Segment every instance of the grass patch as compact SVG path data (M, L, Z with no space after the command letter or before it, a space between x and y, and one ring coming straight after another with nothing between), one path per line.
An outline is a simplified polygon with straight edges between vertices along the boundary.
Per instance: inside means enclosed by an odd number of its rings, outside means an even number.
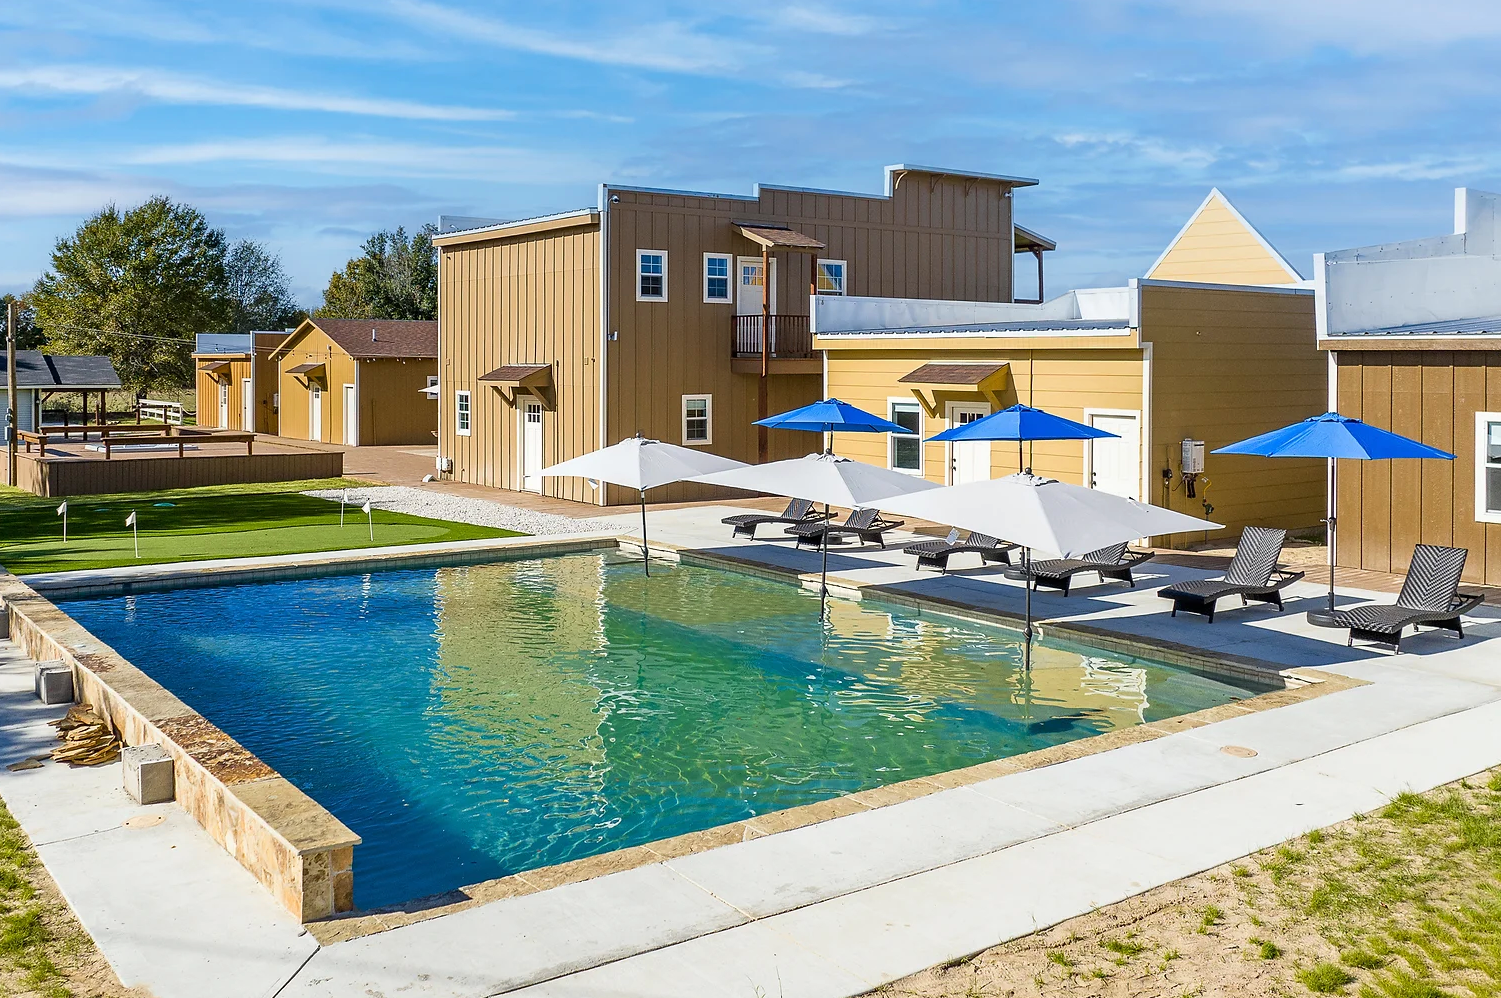
M345 510L345 526L339 526L339 504L299 494L302 490L349 487L353 498L369 485L349 480L331 480L227 486L117 495L82 496L69 499L69 538L64 545L56 499L42 499L17 489L0 488L0 564L14 574L96 569L212 559L266 556L395 545L516 536L515 532L377 510L373 513L374 541L359 507ZM132 535L124 520L133 511L137 514L141 557L135 558Z
M1063 950L1052 950L1047 952L1046 958L1050 962L1064 969L1070 969L1074 966L1074 962Z
M1146 948L1142 943L1128 937L1124 939L1107 938L1101 941L1101 947L1120 956L1128 958L1136 956L1143 952Z
M1255 937L1251 937L1248 942L1257 948L1257 953L1262 960L1273 960L1279 958L1282 954L1281 948L1274 942Z
M1325 962L1297 971L1297 979L1313 992L1322 994L1333 993L1341 993L1348 984L1353 983L1356 979L1350 972L1337 964Z
M1224 918L1224 911L1215 905L1209 905L1199 909L1201 918L1196 931L1202 934L1207 933L1212 927L1221 923Z

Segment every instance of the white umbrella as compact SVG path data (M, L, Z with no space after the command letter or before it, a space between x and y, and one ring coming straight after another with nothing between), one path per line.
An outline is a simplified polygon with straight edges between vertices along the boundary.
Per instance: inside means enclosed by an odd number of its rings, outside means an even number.
M1211 522L1108 493L1023 473L894 499L885 505L894 511L995 536L1023 547L1024 567L1030 575L1031 550L1036 548L1071 559L1109 545L1157 535L1222 526ZM1030 667L1031 619L1031 582L1026 583L1025 662Z
M862 507L910 493L941 489L940 485L921 478L826 453L697 476L695 480L704 483L762 492L823 503L827 516L829 506ZM822 577L820 593L822 606L827 594L827 536L826 532L821 539Z
M616 444L542 469L541 477L582 477L638 490L642 517L644 566L649 576L645 490L658 486L694 478L709 472L721 472L749 467L744 463L702 451L644 438L638 434Z

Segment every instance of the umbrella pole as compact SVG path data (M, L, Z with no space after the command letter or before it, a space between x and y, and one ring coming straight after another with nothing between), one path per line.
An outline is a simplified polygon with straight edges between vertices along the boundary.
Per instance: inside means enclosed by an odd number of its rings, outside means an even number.
M1024 546L1023 553L1025 596L1024 656L1024 670L1029 673L1031 665L1031 648L1033 632L1032 625L1032 590L1030 548Z
M1336 516L1337 506L1337 459L1329 458L1329 502L1330 506L1327 519L1326 542L1328 548L1329 566L1329 590L1327 600L1327 609L1332 612L1335 608L1335 576L1337 520Z
M643 566L646 574L649 578L649 550L647 544L647 527L646 506L644 496L644 489L637 491L640 498L643 534L642 540L643 558Z
M827 528L821 534L821 562L820 611L820 619L823 620L826 611L827 589L827 557L828 535ZM827 526L830 511L829 504L825 502L825 525Z

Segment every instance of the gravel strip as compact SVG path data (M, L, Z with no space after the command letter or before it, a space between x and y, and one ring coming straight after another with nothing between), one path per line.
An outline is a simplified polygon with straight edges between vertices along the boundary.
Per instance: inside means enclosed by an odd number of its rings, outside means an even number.
M357 510L368 499L375 508L431 518L518 531L530 535L541 535L583 532L622 532L632 528L637 521L628 515L585 519L535 511L478 498L452 495L405 486L373 486L348 489L349 500ZM345 490L316 490L303 493L310 496L337 501Z

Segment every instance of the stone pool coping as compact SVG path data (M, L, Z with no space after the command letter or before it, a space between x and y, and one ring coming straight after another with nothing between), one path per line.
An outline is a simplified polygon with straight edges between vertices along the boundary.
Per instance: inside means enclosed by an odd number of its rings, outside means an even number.
M1304 701L1367 684L1365 680L1303 668L1276 668L1257 660L1173 643L1131 639L1086 624L1051 624L1047 633L1131 656L1150 658L1186 669L1282 687L1243 700L947 772L895 783L685 834L461 887L447 893L340 916L307 926L323 946L345 941L487 904L679 858L996 778L1084 757L1241 716ZM830 575L830 590L851 598L869 597L917 611L1005 626L1021 624L1021 617L936 596L916 595L886 584L870 584ZM651 541L652 556L817 587L819 576L744 558Z
M326 918L353 908L353 848L361 839L322 806L90 632L38 591L84 596L328 574L332 571L424 567L615 549L614 535L587 534L575 536L523 537L277 557L188 563L18 578L0 571L0 621L9 637L36 661L61 660L72 668L77 699L105 717L126 745L159 744L173 757L177 802L287 910L304 923Z

